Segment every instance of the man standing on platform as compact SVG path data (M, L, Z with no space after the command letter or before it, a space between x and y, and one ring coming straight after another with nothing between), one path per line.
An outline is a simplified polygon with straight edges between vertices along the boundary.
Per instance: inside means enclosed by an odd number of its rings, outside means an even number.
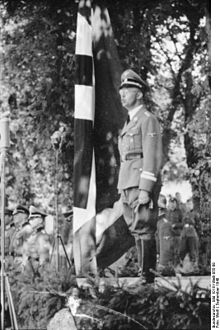
M122 106L126 108L128 112L128 118L119 136L119 149L121 161L119 176L118 187L122 200L124 217L131 233L135 238L137 250L141 279L145 283L150 283L154 282L154 275L149 269L156 269L156 248L155 235L157 219L157 212L158 208L157 201L161 187L160 178L160 172L162 160L162 148L161 129L158 120L152 113L148 111L144 102L144 96L147 86L140 76L132 70L128 69L121 76L120 94Z

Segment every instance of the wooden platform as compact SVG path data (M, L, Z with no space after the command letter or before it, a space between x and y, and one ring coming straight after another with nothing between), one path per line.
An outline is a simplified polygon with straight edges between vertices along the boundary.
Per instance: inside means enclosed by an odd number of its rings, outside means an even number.
M156 277L155 280L155 288L162 287L160 286L168 288L172 290L177 290L175 286L181 286L181 290L185 291L189 291L191 287L191 285L197 283L200 288L205 289L211 289L211 277L209 276L185 276L177 275L179 276L169 277ZM129 287L136 286L140 285L139 278L137 277L122 277L120 278L101 278L99 283L100 287L107 285L111 285L117 287L117 286L121 287L122 286ZM88 282L86 278L78 278L77 280L78 286L88 286Z
M193 284L197 283L200 288L205 289L211 289L211 277L209 276L188 276L190 277L184 276L178 276L174 277L165 277L165 279L161 278L156 278L156 284L159 286L164 286L168 288L176 290L175 285L181 284L181 289L185 291L188 291L192 285Z

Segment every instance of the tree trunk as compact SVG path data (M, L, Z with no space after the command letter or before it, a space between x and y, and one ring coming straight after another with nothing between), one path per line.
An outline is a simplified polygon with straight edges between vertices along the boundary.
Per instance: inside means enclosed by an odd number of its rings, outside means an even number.
M183 76L186 71L186 70L190 69L192 65L193 55L196 47L194 39L195 33L196 31L194 23L191 27L190 32L190 36L188 44L186 47L186 55L184 59L176 77L177 78L174 77L175 81L172 94L172 102L169 108L169 112L167 118L167 119L164 125L163 138L164 161L164 165L168 159L169 148L172 136L172 131L171 126L175 113L179 106L181 106L183 101L181 91L181 87ZM187 116L191 115L190 114L190 109L187 108Z

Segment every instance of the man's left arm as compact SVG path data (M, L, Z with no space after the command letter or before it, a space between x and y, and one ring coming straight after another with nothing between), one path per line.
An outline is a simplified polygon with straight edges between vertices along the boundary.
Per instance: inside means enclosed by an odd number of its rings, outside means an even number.
M147 113L146 116L146 120L143 120L141 127L142 133L142 138L143 160L143 166L142 171L140 177L139 189L142 191L148 192L148 196L152 191L154 186L157 181L159 173L161 168L162 160L162 140L159 122L155 117ZM141 198L142 193L140 193Z

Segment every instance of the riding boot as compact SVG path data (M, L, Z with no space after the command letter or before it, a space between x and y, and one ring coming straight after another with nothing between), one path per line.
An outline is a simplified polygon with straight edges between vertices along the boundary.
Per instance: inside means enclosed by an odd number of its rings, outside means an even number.
M150 238L152 239L143 239L141 240L142 250L142 277L145 279L146 283L152 283L154 282L155 274L150 271L150 269L156 270L156 242L154 238Z

